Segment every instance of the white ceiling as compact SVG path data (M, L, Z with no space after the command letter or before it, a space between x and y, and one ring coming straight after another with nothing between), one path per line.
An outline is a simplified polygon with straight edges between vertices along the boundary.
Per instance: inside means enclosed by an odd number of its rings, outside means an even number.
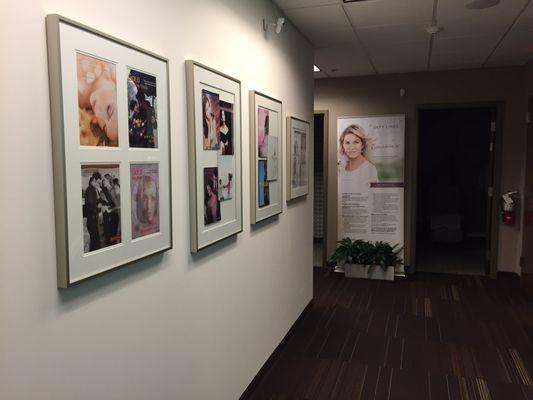
M322 71L314 74L316 78L395 73L420 71L522 65L533 57L533 0L501 0L497 6L481 10L469 10L464 5L471 0L374 0L346 3L341 0L273 0L315 48L315 63ZM432 38L424 29L433 24L444 29Z

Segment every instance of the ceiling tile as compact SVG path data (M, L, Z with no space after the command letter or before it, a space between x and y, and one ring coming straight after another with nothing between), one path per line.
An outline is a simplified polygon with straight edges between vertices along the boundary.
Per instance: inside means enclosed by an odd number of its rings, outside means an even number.
M438 2L437 13L437 20L440 24L442 18L453 18L458 17L474 19L478 19L478 18L495 21L510 20L512 21L518 14L528 1L529 0L503 0L497 5L486 9L478 10L470 10L465 7L467 0L445 0Z
M499 40L499 36L494 35L475 37L469 37L445 38L440 36L440 35L434 39L432 52L435 54L475 54L484 59L490 54Z
M319 68L330 76L345 76L368 75L374 74L374 71L362 47L356 43L352 43L345 45L315 49L315 63Z
M342 0L273 0L274 3L278 5L281 9L285 11L290 9L299 8L310 7L321 6L325 5L338 4L342 3Z
M474 53L456 53L450 52L448 53L442 53L432 54L430 66L430 69L434 69L451 68L458 66L469 65L474 66L478 68L482 67L483 64L486 58L486 56Z
M334 40L338 40L342 43L350 39L353 35L352 29L340 5L306 8L295 9L287 11L287 15L290 19L307 38L317 47L332 44L340 44Z
M490 59L490 61L500 61L508 63L516 62L518 66L525 60L533 59L533 27L530 30L512 29L498 47Z
M501 1L498 5L487 9L479 10L470 10L465 8L465 0L447 0L438 2L437 15L437 22L438 26L443 27L443 31L439 33L439 37L447 38L458 37L467 37L488 36L497 35L502 36L519 14L528 0Z
M367 49L378 73L395 73L411 71L417 71L424 70L427 65L427 58L429 43L429 36L428 39L423 41L398 43L393 45L379 46L375 46Z
M517 21L515 27L514 25L513 29L522 30L530 30L533 26L533 2L531 3L530 3L526 10L522 13Z
M499 20L480 18L456 17L446 17L438 20L438 26L443 28L443 30L437 34L439 38L446 38L473 37L493 35L499 36L503 35L511 22L510 20L501 19Z
M306 33L307 37L315 47L327 47L336 46L352 42L356 40L352 28L342 29L326 32L321 32L315 31Z
M473 69L477 69L481 68L481 64L477 62L471 63L456 63L458 62L451 63L443 62L442 64L440 63L433 63L433 61L429 71L457 70Z
M350 19L356 28L380 25L398 25L421 21L432 20L433 1L427 0L374 0L372 1L364 2L348 3L344 5L346 11Z
M378 46L402 42L410 42L428 40L430 36L424 29L431 24L431 20L423 22L417 22L412 24L396 25L389 25L375 26L357 29L357 33L360 39L365 46L366 47Z

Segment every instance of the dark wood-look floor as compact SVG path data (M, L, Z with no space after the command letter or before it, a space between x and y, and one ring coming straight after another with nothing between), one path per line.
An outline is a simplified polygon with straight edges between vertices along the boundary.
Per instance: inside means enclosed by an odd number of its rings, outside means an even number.
M242 398L251 400L328 399L410 399L450 400L533 399L533 302L526 299L520 291L518 279L503 277L496 282L484 277L434 274L420 274L393 282L348 279L327 270L315 269L314 301L294 326L270 362Z

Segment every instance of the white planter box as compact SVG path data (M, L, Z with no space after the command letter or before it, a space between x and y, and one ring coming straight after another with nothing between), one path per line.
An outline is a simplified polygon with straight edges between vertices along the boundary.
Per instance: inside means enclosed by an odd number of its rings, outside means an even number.
M394 266L389 266L385 271L380 267L382 266L374 265L344 264L345 277L356 278L372 279L385 280L394 280Z

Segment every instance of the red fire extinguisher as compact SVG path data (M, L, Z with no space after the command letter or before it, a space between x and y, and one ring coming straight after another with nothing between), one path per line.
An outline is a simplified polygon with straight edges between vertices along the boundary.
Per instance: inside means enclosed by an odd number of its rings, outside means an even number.
M502 222L507 225L514 226L516 218L516 202L515 197L518 192L516 191L510 191L502 194Z

